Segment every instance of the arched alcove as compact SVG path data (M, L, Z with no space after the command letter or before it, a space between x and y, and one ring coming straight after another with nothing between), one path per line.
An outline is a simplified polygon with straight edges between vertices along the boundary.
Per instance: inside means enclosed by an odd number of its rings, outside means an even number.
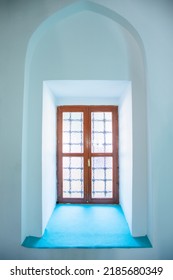
M25 80L23 126L22 169L22 241L27 235L41 236L54 205L55 201L53 196L51 205L47 205L45 201L45 193L43 188L42 163L43 159L42 152L42 141L43 94L43 81L48 80L84 80L131 81L132 85L132 100L131 104L132 112L132 159L131 182L127 182L124 177L123 167L120 166L120 186L122 189L126 188L125 184L131 184L130 197L131 205L129 210L125 205L125 201L128 197L123 197L121 202L132 232L133 236L145 235L147 230L147 147L145 73L145 63L144 52L142 42L136 30L123 18L115 12L97 4L87 1L79 1L57 12L40 25L31 38L27 50L25 70ZM51 155L54 159L56 153L55 149L51 151ZM55 192L54 186L55 182L55 177L52 187L52 193ZM125 152L120 146L120 154ZM47 102L51 103L52 94Z

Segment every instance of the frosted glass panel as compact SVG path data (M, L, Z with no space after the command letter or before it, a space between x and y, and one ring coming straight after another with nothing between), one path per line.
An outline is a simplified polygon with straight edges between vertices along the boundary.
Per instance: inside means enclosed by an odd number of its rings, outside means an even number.
M111 198L113 197L112 188L112 179L113 181L112 174L112 157L92 157L92 198Z
M63 141L63 153L83 153L83 113L81 112L64 112L63 115L63 133L62 137Z
M63 157L63 197L66 198L83 198L84 196L84 192L83 167L83 158L81 157Z
M92 112L91 115L91 129L92 133L91 137L92 141L92 153L111 153L112 151L112 113L110 112Z

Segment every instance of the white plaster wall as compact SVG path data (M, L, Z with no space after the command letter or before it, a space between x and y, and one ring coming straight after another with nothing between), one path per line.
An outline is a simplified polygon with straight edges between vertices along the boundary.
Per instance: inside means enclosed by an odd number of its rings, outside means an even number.
M133 236L137 236L144 235L148 234L150 239L150 236L146 230L147 224L147 216L146 205L148 202L148 173L147 168L148 162L147 124L147 92L146 87L147 83L146 74L147 71L146 66L146 61L145 52L146 51L142 52L143 48L138 41L133 39L132 35L128 33L126 37L128 46L129 46L128 51L129 80L133 81L131 85L132 97L132 137L133 141L132 146L133 146L132 181L133 190L132 191L132 226Z
M133 180L132 176L133 172L133 152L132 148L133 144L132 133L132 98L131 85L129 85L123 94L120 100L119 109L119 185L119 189L120 203L126 217L131 233L134 235L137 229L132 227L133 223Z
M140 35L144 44L147 70L147 101L148 111L147 115L149 128L148 132L149 180L149 202L148 213L149 221L148 228L154 247L150 249L141 249L123 250L119 249L107 250L79 250L75 249L69 250L29 250L20 246L21 234L21 196L25 195L21 191L22 120L24 83L24 74L25 56L29 38L41 22L64 6L75 1L71 0L56 1L52 0L22 1L0 1L0 23L1 45L0 54L1 58L0 69L0 129L1 133L0 142L0 195L1 199L0 208L1 227L0 236L0 259L7 259L96 259L173 259L172 239L173 233L172 215L173 209L172 199L173 193L173 176L172 172L173 160L172 154L173 132L173 118L172 114L173 100L173 88L172 79L173 67L172 50L173 40L172 31L173 21L172 12L173 8L171 0L156 0L150 1L136 0L132 2L127 0L92 0L92 2L102 4L121 15L133 25ZM106 74L100 78L105 78Z
M42 126L42 232L43 232L51 215L56 203L57 198L56 177L56 107L54 103L54 96L44 82L43 87L43 111Z

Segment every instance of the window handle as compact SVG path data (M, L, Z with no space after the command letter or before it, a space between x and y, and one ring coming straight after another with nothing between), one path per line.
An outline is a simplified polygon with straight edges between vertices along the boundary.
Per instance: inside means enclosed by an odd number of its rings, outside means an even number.
M88 167L92 166L90 164L90 159L88 159Z

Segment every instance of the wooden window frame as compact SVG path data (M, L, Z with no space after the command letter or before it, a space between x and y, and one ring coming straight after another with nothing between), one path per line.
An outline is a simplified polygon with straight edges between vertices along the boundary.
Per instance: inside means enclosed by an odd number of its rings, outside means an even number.
M118 106L83 106L61 106L57 107L57 190L58 194L57 199L57 203L74 203L103 204L119 204L119 174L118 151ZM113 198L92 198L91 195L91 158L96 156L99 157L104 157L111 156L113 159L113 170L112 168L113 176ZM64 156L71 157L84 157L84 198L63 198L62 187L63 180L62 167L62 160ZM63 112L83 112L84 119L83 120L84 125L83 126L83 138L84 148L83 153L63 153L62 148L62 116ZM112 146L113 150L112 153L91 153L91 112L112 112ZM90 167L88 167L88 158L90 161Z

